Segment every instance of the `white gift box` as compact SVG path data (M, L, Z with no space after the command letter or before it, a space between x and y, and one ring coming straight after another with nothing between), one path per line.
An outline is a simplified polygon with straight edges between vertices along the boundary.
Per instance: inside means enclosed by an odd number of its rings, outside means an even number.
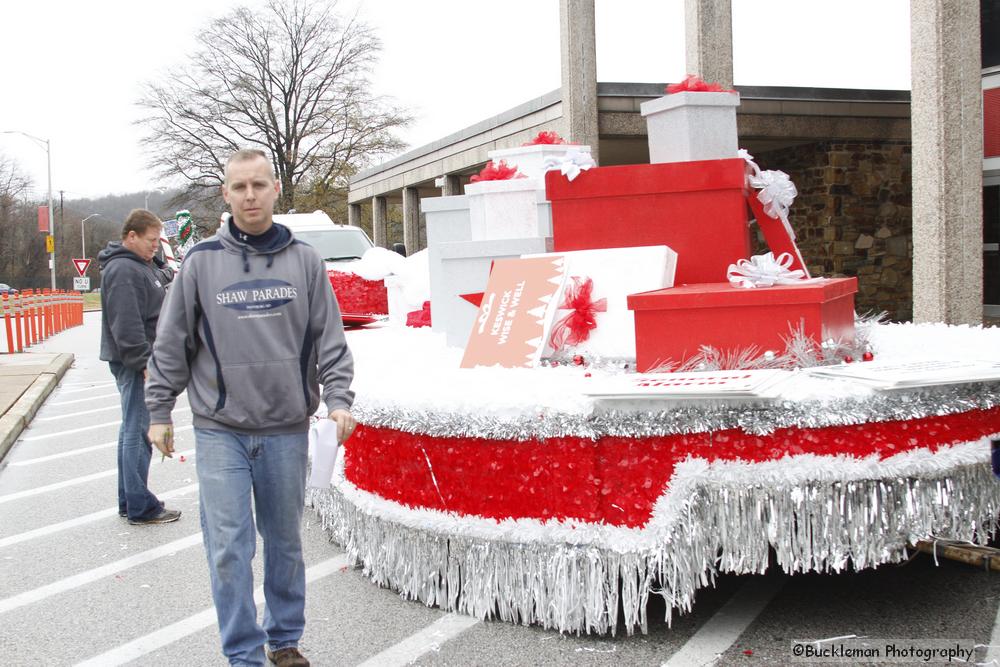
M550 158L561 160L573 151L589 155L591 148L586 145L562 144L537 144L512 148L492 150L488 154L490 159L495 163L504 160L508 166L515 167L528 178L543 178L545 173L544 163Z
M437 330L445 331L447 346L465 347L479 309L459 295L478 293L485 291L492 262L496 259L522 256L531 253L544 253L552 250L552 238L529 237L530 238L442 243L435 247L441 262L440 275L431 274L431 310L432 324L441 328Z
M442 295L441 288L445 285L442 264L442 258L438 246L442 243L469 241L471 237L471 224L468 198L464 195L420 199L420 205L425 217L426 233L429 257L429 278L431 286L432 330L439 333L445 331L445 315L435 316L434 285L438 285L438 293Z
M635 339L634 315L627 305L627 295L635 293L673 287L678 254L666 245L575 251L552 254L565 256L567 264L565 286L556 299L558 306L562 305L567 290L573 286L573 277L590 278L593 282L592 300L607 299L606 311L595 313L596 328L590 331L588 339L579 345L563 347L562 354L578 354L606 357L635 359ZM572 311L557 307L554 312L554 325ZM551 356L555 351L548 343L542 356Z
M470 239L470 219L468 198L463 195L426 198L420 199L420 208L425 217L426 235L428 247L440 242L462 241Z
M726 92L688 92L670 94L641 104L641 115L646 118L650 159L650 163L661 163L733 158L737 157L738 145L736 119L736 108L740 103L739 94Z
M545 194L544 178L518 178L506 180L484 181L465 185L465 192L469 203L471 240L520 239L535 237L543 238L552 236L551 210Z

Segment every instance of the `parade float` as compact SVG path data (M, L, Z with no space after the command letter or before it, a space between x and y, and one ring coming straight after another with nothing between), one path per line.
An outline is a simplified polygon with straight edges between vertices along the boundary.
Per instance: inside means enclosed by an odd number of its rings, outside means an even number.
M383 326L349 338L355 356L358 429L338 452L332 482L309 493L324 525L372 581L415 601L475 616L580 633L645 632L650 594L665 598L667 619L692 608L698 591L723 573L762 573L771 565L793 574L861 569L899 561L916 540L942 538L982 543L993 534L1000 509L1000 486L991 474L989 437L1000 432L1000 331L973 327L881 323L878 317L855 318L853 277L811 277L798 251L790 215L796 190L785 174L761 170L736 144L736 94L691 82L642 108L649 120L652 164L597 168L585 146L560 146L557 137L540 136L538 144L498 154L464 196L426 200L430 327ZM772 252L751 257L749 208Z

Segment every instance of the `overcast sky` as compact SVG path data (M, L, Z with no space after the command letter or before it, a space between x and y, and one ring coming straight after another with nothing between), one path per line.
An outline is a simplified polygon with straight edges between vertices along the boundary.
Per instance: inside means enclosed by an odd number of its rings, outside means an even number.
M240 4L256 6L259 0L170 0L166 2L137 2L133 0L3 0L0 6L0 130L18 130L51 140L53 190L65 190L67 198L151 189L165 185L144 169L145 159L137 144L142 131L133 125L143 85L171 65L183 62L199 28ZM345 12L357 8L382 39L384 51L373 81L378 93L392 96L411 110L417 120L401 136L415 148L560 87L558 0L340 0ZM801 0L733 0L734 79L737 84L896 89L910 88L909 0L839 0L835 2L805 2ZM683 78L683 0L596 0L598 81L671 82ZM46 190L45 152L23 136L5 134L0 135L0 152L16 159L34 180L35 192L42 197Z

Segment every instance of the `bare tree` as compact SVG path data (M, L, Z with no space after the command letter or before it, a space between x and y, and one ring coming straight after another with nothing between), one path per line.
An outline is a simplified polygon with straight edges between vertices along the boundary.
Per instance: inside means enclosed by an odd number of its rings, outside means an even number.
M315 190L326 192L344 188L348 177L377 158L405 147L392 133L409 122L411 118L387 99L372 95L369 76L382 45L371 29L355 17L345 18L336 13L336 0L270 0L262 10L240 8L213 22L199 34L200 49L191 55L187 63L169 72L162 81L150 83L146 94L138 103L149 112L140 122L147 130L143 143L150 156L150 165L166 178L180 178L187 186L182 196L207 201L217 196L224 161L232 151L242 148L260 148L271 155L282 190L278 210L294 209L298 198Z

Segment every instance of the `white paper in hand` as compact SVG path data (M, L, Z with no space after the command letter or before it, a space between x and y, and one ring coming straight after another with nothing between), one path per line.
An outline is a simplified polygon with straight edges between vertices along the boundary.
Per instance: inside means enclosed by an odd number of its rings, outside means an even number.
M325 489L329 487L332 480L337 454L338 444L338 434L337 423L329 419L321 419L311 428L310 441L315 436L314 445L312 449L312 465L308 486L321 489Z

